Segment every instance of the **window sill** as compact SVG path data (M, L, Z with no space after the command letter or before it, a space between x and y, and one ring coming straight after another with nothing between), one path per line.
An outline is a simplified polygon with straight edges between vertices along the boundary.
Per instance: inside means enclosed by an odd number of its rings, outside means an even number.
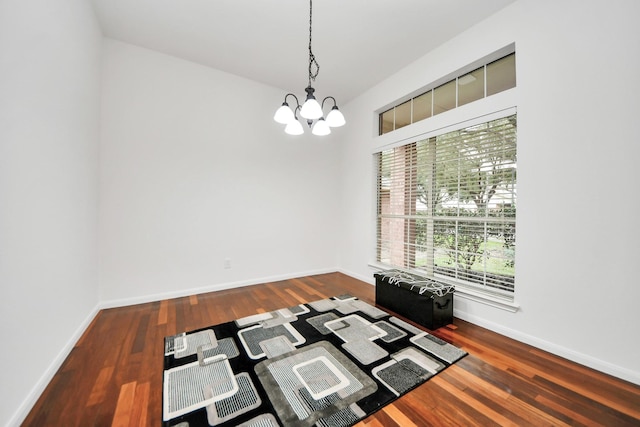
M514 313L520 309L520 305L514 302L499 298L479 292L474 291L460 286L456 286L455 296L461 298L477 302L494 307Z

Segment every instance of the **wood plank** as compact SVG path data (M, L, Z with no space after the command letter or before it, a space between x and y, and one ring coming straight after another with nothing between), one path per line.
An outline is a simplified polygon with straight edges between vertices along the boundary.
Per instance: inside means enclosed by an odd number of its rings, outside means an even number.
M397 408L394 404L386 405L382 410L384 412L397 424L404 427L417 427L417 425L412 421Z
M479 412L484 414L502 426L511 426L516 427L519 425L502 414L486 405L476 398L472 397L468 392L468 389L464 391L456 389L452 384L445 381L438 381L439 386L465 403ZM440 379L439 377L435 377L432 381Z
M129 427L144 427L148 425L147 418L148 406L150 391L150 383L147 382L137 384L135 392L134 404L132 408L131 415L128 423Z
M130 382L122 385L118 398L112 423L112 427L128 427L132 412L133 407L135 400L134 400L137 382Z
M308 301L308 298L304 298L302 297L292 289L286 289L285 291L294 298L297 302L297 304L303 304Z
M114 366L108 366L101 369L92 389L86 404L87 407L98 404L104 400L106 394L106 390L108 385L111 381L114 369Z
M160 305L160 309L158 313L158 319L157 324L160 325L166 324L168 321L168 306L169 300L163 300Z
M580 424L587 425L591 424L593 421L589 418L584 416L580 413L573 410L560 402L555 401L550 399L545 396L538 396L536 400L547 407L551 408L557 411L566 415L570 419Z
M132 346L131 353L139 353L143 351L145 347L146 335L149 328L149 313L141 316L138 324Z

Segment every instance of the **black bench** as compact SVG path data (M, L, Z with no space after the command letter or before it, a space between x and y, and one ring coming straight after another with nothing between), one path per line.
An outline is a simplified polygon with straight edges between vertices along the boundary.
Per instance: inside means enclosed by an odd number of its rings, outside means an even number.
M376 304L388 309L431 330L453 323L453 286L442 284L429 279L421 278L396 270L378 272L374 274L376 281Z

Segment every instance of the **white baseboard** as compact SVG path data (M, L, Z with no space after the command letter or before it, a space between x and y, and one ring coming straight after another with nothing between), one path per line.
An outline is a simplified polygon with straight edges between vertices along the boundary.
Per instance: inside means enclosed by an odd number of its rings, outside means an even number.
M274 276L251 279L233 282L222 283L201 287L141 296L121 299L103 301L99 304L101 309L120 307L157 301L168 299L177 298L200 294L266 283L292 279L294 278L336 272L338 268L299 272Z
M535 337L487 320L480 317L454 309L454 316L461 319L524 343L596 370L636 384L640 385L640 372L633 371L610 363L545 340Z
M343 269L338 269L336 271L354 278L372 285L375 285L375 280L373 276L373 272L377 270L372 269L372 272L370 276L363 276L359 274Z
M19 407L8 422L7 426L19 426L25 419L45 389L71 352L76 344L99 312L100 308L99 304L93 308L89 314L78 327L48 367Z

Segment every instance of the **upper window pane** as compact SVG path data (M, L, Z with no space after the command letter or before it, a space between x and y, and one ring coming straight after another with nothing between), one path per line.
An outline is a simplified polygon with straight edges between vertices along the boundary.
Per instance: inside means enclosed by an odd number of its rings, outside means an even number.
M458 78L458 106L460 106L476 100L484 98L484 66L473 71Z
M393 108L385 112L380 115L380 135L384 134L394 130L394 110Z
M413 122L416 122L432 116L432 90L413 99Z
M434 115L456 108L456 81L454 80L434 89L434 99L433 103L434 109L433 113Z
M514 53L491 63L487 65L487 96L495 94L512 88L516 86L515 54Z
M395 130L405 126L411 124L411 99L402 104L398 105L395 109Z

